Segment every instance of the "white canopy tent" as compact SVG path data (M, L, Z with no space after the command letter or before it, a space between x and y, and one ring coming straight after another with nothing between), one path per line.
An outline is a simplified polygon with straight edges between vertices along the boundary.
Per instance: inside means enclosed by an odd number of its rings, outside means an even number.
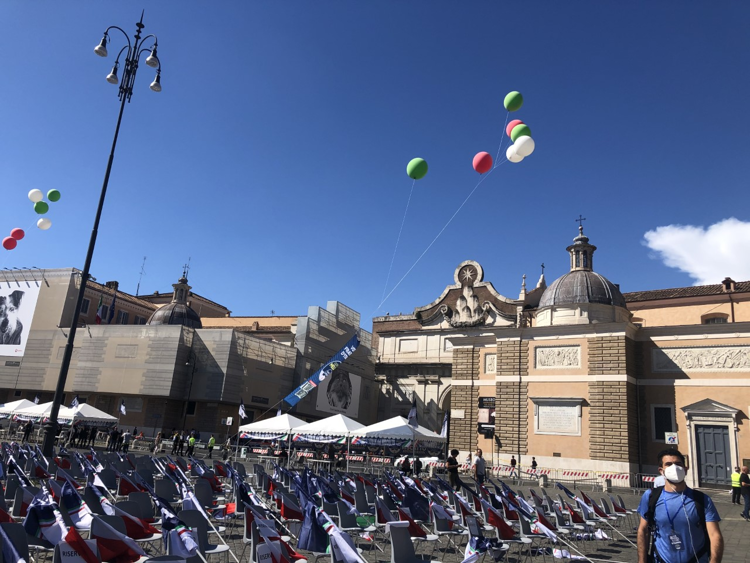
M421 441L443 443L447 440L438 434L422 426L415 428L409 424L408 420L401 416L397 416L390 419L385 420L363 428L353 433L353 437L372 438L384 438L398 440L406 440L413 439Z
M348 437L361 430L364 426L356 421L340 414L333 416L300 426L294 429L295 433L299 434L308 435L336 437Z
M21 399L0 406L0 419L6 418L18 410L30 408L36 406L35 403L26 399Z
M275 439L289 433L298 427L306 424L305 421L288 414L284 414L272 418L266 419L241 426L239 428L240 435L246 434L248 438L256 437L262 439Z
M78 424L110 426L117 423L118 419L86 403L83 403L72 409L64 406L59 407L58 420L61 424L70 424L74 423ZM42 420L50 415L52 408L52 402L42 404L34 405L33 402L31 407L15 410L13 414L21 420Z

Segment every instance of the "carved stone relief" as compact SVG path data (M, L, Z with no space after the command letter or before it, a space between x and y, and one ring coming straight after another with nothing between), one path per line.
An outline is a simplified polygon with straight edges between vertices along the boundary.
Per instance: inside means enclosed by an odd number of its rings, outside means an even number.
M580 361L580 346L553 346L549 347L535 347L535 368L579 368L581 364Z
M654 372L674 372L746 371L750 371L750 346L730 346L722 347L662 348L655 348L652 352L652 363Z
M486 374L495 374L497 371L497 354L486 354L485 359L485 370L484 370Z

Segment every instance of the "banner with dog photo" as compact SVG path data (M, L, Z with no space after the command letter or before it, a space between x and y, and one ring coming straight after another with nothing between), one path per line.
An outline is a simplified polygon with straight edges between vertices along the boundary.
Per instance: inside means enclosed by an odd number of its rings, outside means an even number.
M39 287L35 286L28 287L24 284L20 287L0 287L0 356L23 356L29 333L39 293Z
M318 391L316 405L317 410L334 414L341 414L354 419L358 416L361 381L361 377L346 372L342 370L336 370L318 385Z

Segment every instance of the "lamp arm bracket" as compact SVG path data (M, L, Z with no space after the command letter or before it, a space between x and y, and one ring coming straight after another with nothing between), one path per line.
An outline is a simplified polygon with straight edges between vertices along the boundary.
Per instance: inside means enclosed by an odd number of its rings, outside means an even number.
M132 47L132 45L129 37L127 33L121 28L117 26L111 26L107 28L107 29L104 33L105 36L108 36L110 30L112 29L116 29L120 31L125 37L129 47Z

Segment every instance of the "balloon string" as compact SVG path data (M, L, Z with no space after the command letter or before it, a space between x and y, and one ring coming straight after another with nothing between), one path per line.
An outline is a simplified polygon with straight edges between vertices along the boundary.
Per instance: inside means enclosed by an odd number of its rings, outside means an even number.
M395 259L405 221L408 211L414 188L416 181L414 178L411 188L407 202L406 208L402 219L401 226L399 230L392 258L388 272L387 278L383 289L383 293L380 298L383 299L385 295L390 277L392 269Z
M504 135L506 127L508 123L510 113L509 110L506 114L505 122L501 131L501 138L498 150L496 156L495 161L497 162L498 159L500 155L500 151L501 151L504 140Z
M371 315L378 311L387 300L406 278L417 265L439 238L466 204L485 179L496 169L508 160L505 160L497 165L488 172L484 174L469 194L427 247L397 283L394 287L383 299Z

